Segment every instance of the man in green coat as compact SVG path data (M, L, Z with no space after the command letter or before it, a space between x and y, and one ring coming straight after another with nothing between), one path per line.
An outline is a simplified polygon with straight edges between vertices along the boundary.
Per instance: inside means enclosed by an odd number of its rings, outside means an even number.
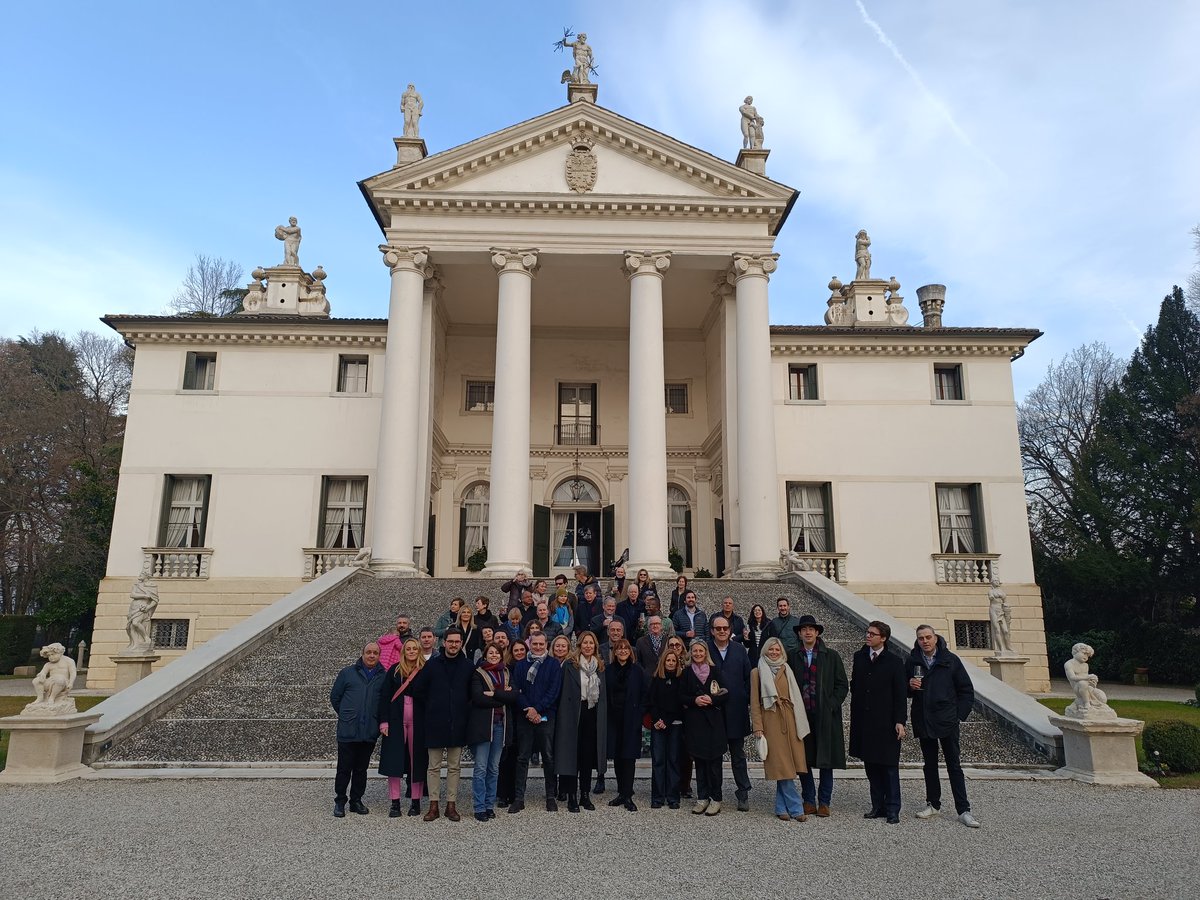
M800 646L799 653L789 653L789 660L799 685L811 732L804 740L808 772L799 773L804 813L829 817L833 788L833 769L846 769L846 760L841 708L848 694L849 684L843 663L838 653L824 644L820 637L824 629L813 616L805 614L793 628ZM814 782L813 769L818 770L819 782Z

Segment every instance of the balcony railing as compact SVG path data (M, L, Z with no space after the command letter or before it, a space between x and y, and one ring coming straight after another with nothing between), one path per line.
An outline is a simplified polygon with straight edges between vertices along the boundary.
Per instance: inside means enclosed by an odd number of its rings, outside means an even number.
M353 548L346 549L312 548L306 548L302 550L303 556L303 580L308 581L320 577L332 569L340 567L351 566L361 551Z
M583 420L576 422L565 422L555 425L555 444L570 446L592 446L599 445L600 439L600 426Z
M846 569L847 554L830 552L792 552L784 560L785 565L794 570L798 568L803 571L812 571L840 584L845 584L847 580Z
M998 571L999 554L932 554L935 570L935 579L938 584L955 584L986 585Z
M207 579L209 575L209 563L213 550L209 548L151 548L142 548L144 556L143 561L142 576L158 579Z

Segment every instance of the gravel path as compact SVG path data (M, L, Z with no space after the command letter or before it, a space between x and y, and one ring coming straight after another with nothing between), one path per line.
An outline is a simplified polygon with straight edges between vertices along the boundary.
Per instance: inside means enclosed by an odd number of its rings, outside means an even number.
M852 896L864 898L908 896L1056 898L1190 897L1200 870L1196 852L1200 803L1199 791L1119 790L1063 782L972 781L969 786L982 830L967 830L947 814L926 823L913 820L920 788L906 781L901 825L862 820L868 789L863 780L838 782L831 819L782 824L771 816L771 790L756 782L749 814L728 809L712 819L645 807L635 814L605 807L577 816L534 809L485 824L386 818L385 783L371 780L366 799L372 815L332 818L329 781L225 781L76 782L36 787L0 786L0 852L6 897L37 898L325 898L341 896L594 897L730 896Z

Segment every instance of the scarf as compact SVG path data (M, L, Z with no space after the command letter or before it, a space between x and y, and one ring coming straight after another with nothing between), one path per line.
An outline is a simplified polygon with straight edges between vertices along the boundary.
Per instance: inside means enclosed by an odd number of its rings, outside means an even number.
M801 693L790 668L783 657L778 665L771 664L765 654L760 657L758 668L760 687L760 698L764 711L774 709L781 698L775 678L781 669L785 674L788 686L789 697L793 698ZM810 731L807 715L803 710L802 706L798 706L791 702L797 737L802 738L808 735Z
M648 635L652 649L656 656L659 655L662 644L662 631L657 636L652 633Z
M691 668L693 672L702 684L708 680L710 673L710 667L708 663L700 664L692 663Z
M815 713L817 708L817 695L818 677L817 666L819 645L814 647L811 664L803 663L801 667L801 676L800 687L804 708L810 713ZM805 650L802 646L801 651L802 660L806 659Z
M482 670L489 676L496 687L503 688L503 676L505 669L502 661L493 665L485 664L481 666Z
M583 688L582 694L588 709L594 708L598 702L600 691L600 679L598 673L598 661L596 657L589 659L580 656L578 660L578 668L582 676Z
M541 665L548 657L548 654L538 657L531 655L527 657L531 663L526 677L527 683L532 684L534 683Z

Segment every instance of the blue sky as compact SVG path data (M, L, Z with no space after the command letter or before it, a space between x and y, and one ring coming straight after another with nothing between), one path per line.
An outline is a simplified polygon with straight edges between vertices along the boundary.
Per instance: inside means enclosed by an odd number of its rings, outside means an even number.
M9 4L4 14L6 44L0 68L0 335L102 328L97 317L112 312L162 312L196 252L226 257L250 268L279 261L273 228L295 214L304 229L303 263L324 266L335 316L385 315L389 281L376 249L380 235L355 183L392 165L401 91L412 80L426 99L421 131L432 154L563 104L559 74L569 63L551 48L565 26L586 31L595 49L601 105L732 161L740 145L737 106L750 93L764 118L769 174L802 192L776 247L783 256L771 287L773 323L820 323L830 275L852 277L854 232L870 231L875 274L898 277L915 320L917 285L947 284L946 325L1035 326L1047 333L1014 368L1019 395L1039 382L1050 360L1097 339L1128 355L1173 284L1184 283L1196 260L1189 231L1200 219L1200 116L1200 4L1192 2L797 0L793 2L519 3L117 3Z

